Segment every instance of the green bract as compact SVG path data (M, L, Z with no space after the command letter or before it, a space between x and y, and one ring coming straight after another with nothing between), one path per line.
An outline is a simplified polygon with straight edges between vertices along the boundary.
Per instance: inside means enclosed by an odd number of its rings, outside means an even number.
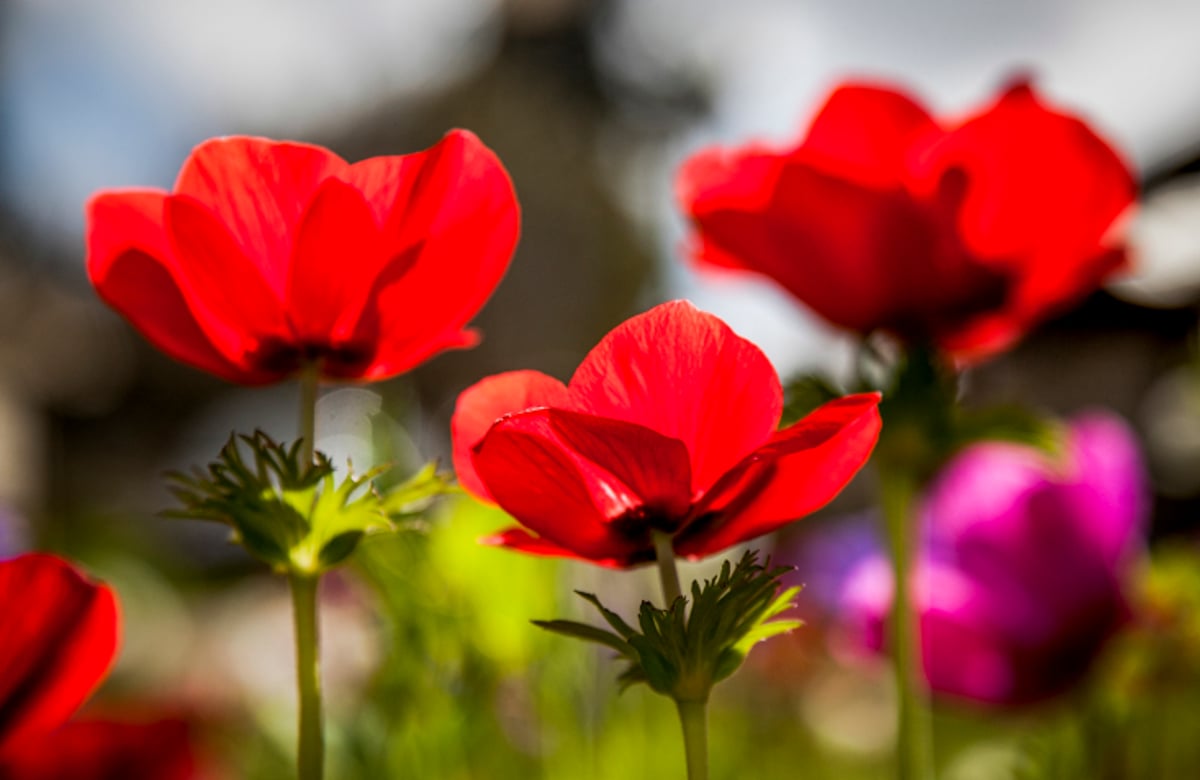
M706 701L713 685L731 675L740 666L753 644L802 625L798 619L773 619L794 605L792 600L801 588L793 587L780 591L779 578L791 568L759 565L755 552L747 552L735 567L726 561L717 577L692 584L690 597L680 597L665 610L643 601L635 628L601 604L594 594L578 593L597 608L613 631L569 620L533 621L537 625L548 630L602 644L616 650L629 664L619 677L623 688L645 681L652 689L680 701Z
M319 574L349 557L364 534L394 530L397 521L423 509L433 498L449 490L449 479L437 472L435 463L426 464L415 476L382 495L371 482L389 467L379 466L360 475L350 474L338 483L329 457L317 452L312 463L302 463L301 442L278 443L260 430L250 436L232 435L214 462L189 474L173 472L167 476L173 483L171 490L184 507L164 513L171 516L218 521L232 527L234 539L252 554L280 571L309 575Z

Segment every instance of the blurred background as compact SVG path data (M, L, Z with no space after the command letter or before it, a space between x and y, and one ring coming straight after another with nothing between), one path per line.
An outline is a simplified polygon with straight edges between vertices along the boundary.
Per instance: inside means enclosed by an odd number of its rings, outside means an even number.
M211 459L233 429L295 436L296 387L240 390L160 356L94 297L83 270L83 202L100 187L169 186L191 146L212 135L249 133L321 143L351 160L424 149L451 127L469 127L498 153L514 180L523 211L522 239L509 273L476 323L485 339L474 351L444 354L407 376L368 388L331 389L319 407L318 446L340 462L396 461L404 469L448 453L448 419L457 393L486 374L533 367L565 379L597 338L628 316L664 299L687 296L763 347L785 377L812 368L845 374L853 346L766 282L699 275L681 256L684 227L671 193L680 160L705 144L796 140L829 88L849 76L904 84L941 115L956 116L984 104L1013 74L1028 73L1051 99L1083 115L1133 162L1144 187L1144 203L1131 225L1135 272L970 375L967 400L1015 402L1058 415L1103 405L1131 421L1147 454L1154 485L1153 539L1189 554L1200 501L1200 365L1194 350L1200 277L1200 5L1190 0L906 0L740 0L217 0L156 3L139 0L6 0L0 15L0 554L39 546L72 554L118 585L128 618L122 666L105 692L110 701L153 699L202 723L206 748L224 756L232 776L278 777L288 758L293 727L287 593L215 528L155 516L172 504L160 474ZM464 500L443 504L428 532L373 542L357 569L328 584L326 649L337 777L440 777L650 778L678 773L680 747L671 705L637 689L617 697L614 666L600 653L535 631L528 619L583 614L564 594L599 583L600 571L477 547L472 540L504 524L504 517ZM716 777L875 777L887 763L893 732L886 675L833 663L816 625L761 651L751 671L726 684L713 715ZM1028 762L1030 732L1080 736L1055 703L1032 714L938 709L938 753L946 778L1017 777ZM603 579L613 603L629 609L653 589L644 572ZM861 509L870 501L870 484L857 484L826 515Z

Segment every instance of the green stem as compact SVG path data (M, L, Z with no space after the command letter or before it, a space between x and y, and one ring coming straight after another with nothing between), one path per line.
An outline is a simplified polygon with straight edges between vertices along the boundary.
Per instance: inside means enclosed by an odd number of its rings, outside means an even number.
M894 575L894 589L889 625L889 645L891 649L898 700L897 773L898 780L927 780L932 777L930 766L931 743L929 717L919 686L921 660L918 619L911 593L913 551L911 542L916 529L913 507L918 487L916 478L900 464L880 464L881 499Z
M323 777L324 749L319 660L319 643L317 619L317 595L319 575L292 573L289 577L293 599L299 703L298 776L299 780L319 780Z
M682 728L686 757L688 780L708 780L707 734L707 701L683 700L676 699L676 703Z
M299 377L300 387L300 428L302 463L307 465L313 461L315 436L315 412L319 381L319 370L315 364L308 364L302 369Z
M295 633L299 711L298 716L298 753L297 763L299 780L322 780L324 767L324 745L322 703L320 683L318 618L317 595L319 575L302 572L292 572L289 576L292 594ZM300 375L300 408L301 464L312 464L314 457L315 427L315 413L320 371L315 364L305 365Z
M682 593L674 555L672 534L653 530L652 534L662 589L666 608L670 608L676 599L680 598Z

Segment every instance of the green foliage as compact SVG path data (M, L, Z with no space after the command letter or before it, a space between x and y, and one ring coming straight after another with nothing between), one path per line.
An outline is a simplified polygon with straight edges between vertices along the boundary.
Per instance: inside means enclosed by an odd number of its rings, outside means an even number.
M534 621L537 626L561 634L597 643L616 651L628 664L619 677L622 689L644 682L656 691L682 701L706 701L714 684L730 676L741 665L753 644L798 627L801 621L775 618L791 607L799 588L793 587L779 592L779 579L790 568L759 565L755 552L747 552L735 567L726 560L717 576L691 585L690 598L681 597L664 610L645 600L640 607L636 629L614 612L604 607L595 595L579 592L580 596L592 604L610 626L611 631L570 620Z
M361 475L349 475L339 483L329 458L317 452L311 463L302 463L301 442L277 443L261 430L251 435L232 435L216 460L205 469L170 473L171 491L183 506L164 515L213 521L231 526L234 540L275 569L303 574L318 574L334 566L352 554L365 534L394 530L396 522L423 510L435 497L449 490L448 478L439 474L432 463L385 495L381 495L371 482L387 469L380 466Z

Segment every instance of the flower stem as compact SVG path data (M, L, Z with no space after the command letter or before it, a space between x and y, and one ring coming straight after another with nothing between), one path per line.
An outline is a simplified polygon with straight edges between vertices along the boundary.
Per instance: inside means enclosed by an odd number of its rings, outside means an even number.
M688 780L708 780L707 742L707 701L675 699L682 727L686 758Z
M653 530L652 534L662 589L666 608L670 607L682 594L673 548L672 535L668 533Z
M319 643L317 619L317 593L320 575L293 573L289 575L293 601L299 703L298 780L319 780L323 777L324 749L319 660Z
M302 369L299 377L300 387L300 415L299 426L302 442L301 446L302 462L306 465L313 461L315 437L315 414L319 380L319 374L318 367L314 364L307 364Z
M324 765L324 745L322 703L320 683L317 591L320 575L294 571L289 576L292 593L296 651L299 712L298 717L298 753L297 763L299 780L322 780ZM300 408L301 464L312 464L314 457L315 427L315 413L319 379L318 367L314 364L304 366L300 378Z
M927 780L932 777L930 766L930 734L928 716L922 693L918 689L920 654L919 627L911 591L913 552L911 542L916 524L912 515L918 480L900 464L880 463L881 499L894 575L894 589L889 625L889 645L891 649L898 699L897 778L901 780Z

